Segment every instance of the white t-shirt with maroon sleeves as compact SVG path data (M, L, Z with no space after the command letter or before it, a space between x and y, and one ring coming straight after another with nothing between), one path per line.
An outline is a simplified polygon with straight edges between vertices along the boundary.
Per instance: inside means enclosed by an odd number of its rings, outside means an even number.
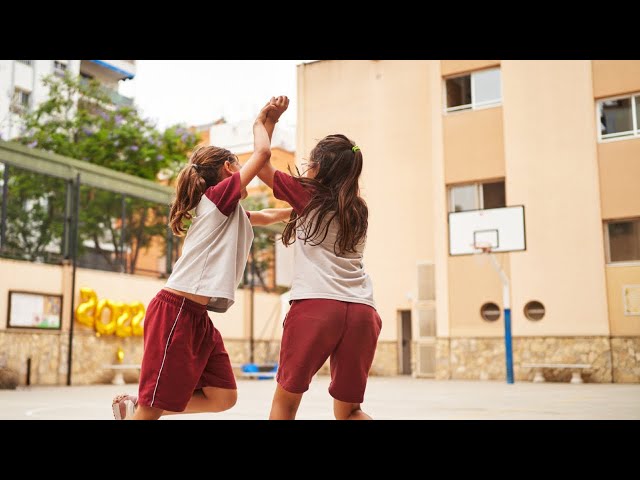
M206 190L195 210L195 214L184 241L182 252L167 282L166 287L193 294L211 297L207 309L216 312L224 313L233 304L235 291L241 281L254 235L247 213L239 203L241 196L240 173L236 173Z
M372 283L369 275L365 272L362 259L365 245L363 240L357 248L357 252L338 255L333 251L339 228L334 218L329 228L326 238L318 246L316 239L308 244L301 239L301 228L296 232L297 238L293 245L294 251L294 270L290 300L313 299L331 299L348 302L366 304L375 308ZM299 216L310 200L312 195L302 184L286 173L277 171L274 178L273 191L275 197L288 202Z

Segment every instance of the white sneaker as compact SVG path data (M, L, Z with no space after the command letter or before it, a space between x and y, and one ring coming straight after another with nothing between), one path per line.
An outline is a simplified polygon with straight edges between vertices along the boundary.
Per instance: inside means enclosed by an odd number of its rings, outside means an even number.
M135 412L137 405L137 397L135 396L123 394L115 397L112 403L112 409L115 420L124 420L131 417Z

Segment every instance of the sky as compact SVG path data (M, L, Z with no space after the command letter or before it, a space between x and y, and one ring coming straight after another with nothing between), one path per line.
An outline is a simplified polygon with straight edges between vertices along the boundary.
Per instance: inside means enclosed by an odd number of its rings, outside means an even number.
M122 95L133 97L143 116L157 122L158 128L163 129L175 123L183 123L189 126L209 123L223 117L229 122L253 118L264 104L273 96L288 95L291 104L281 119L286 126L296 126L296 65L306 61L299 60L136 60L136 75L134 79L120 82L119 91Z

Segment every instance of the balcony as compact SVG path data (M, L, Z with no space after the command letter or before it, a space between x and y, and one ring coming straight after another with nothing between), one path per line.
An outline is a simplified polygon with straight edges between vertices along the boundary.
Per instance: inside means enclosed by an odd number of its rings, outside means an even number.
M120 94L114 90L103 87L103 91L109 95L111 100L115 106L120 107L133 107L133 99Z
M116 91L103 85L100 87L102 92L108 96L114 106L119 107L132 107L134 102L132 98L127 97L120 94ZM89 83L89 80L85 78L80 78L81 84L86 85Z

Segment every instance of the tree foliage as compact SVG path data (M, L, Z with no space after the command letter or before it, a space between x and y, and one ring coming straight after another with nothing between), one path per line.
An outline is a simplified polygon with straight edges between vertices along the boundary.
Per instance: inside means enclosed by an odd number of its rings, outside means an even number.
M32 148L42 149L150 180L156 181L160 175L169 180L173 178L197 143L198 138L183 126L175 125L160 132L152 121L142 117L135 107L114 105L113 93L95 81L67 75L63 77L49 76L43 79L44 85L49 88L49 97L33 110L22 115L22 135L16 140ZM160 205L115 193L81 186L79 237L80 254L97 262L107 269L135 272L141 251L152 246L163 249L166 232L168 205ZM16 251L22 251L29 260L36 260L46 251L56 250L62 243L63 228L58 219L65 210L65 186L58 180L12 168L10 172L7 232L7 246Z

